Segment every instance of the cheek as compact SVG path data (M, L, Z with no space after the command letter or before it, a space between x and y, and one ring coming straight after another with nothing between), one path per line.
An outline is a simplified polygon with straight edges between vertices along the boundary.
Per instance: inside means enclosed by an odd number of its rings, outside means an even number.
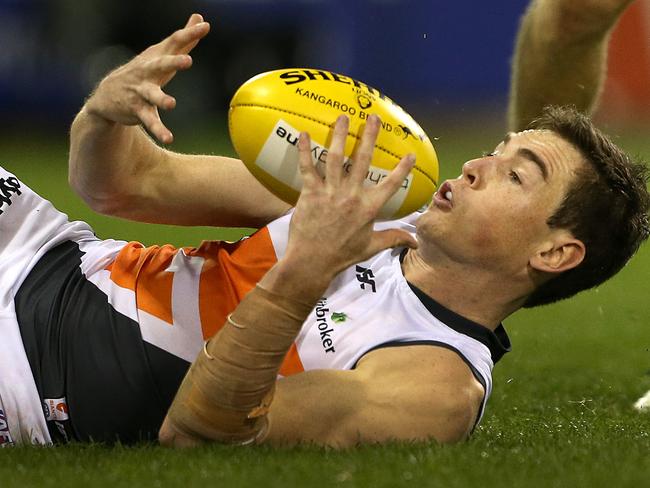
M512 243L511 238L508 231L493 221L491 224L475 226L467 233L467 242L471 253L483 260L493 260L498 257L508 253Z
M536 219L525 209L519 209L511 207L492 208L485 212L481 212L481 216L472 222L467 231L468 241L473 248L486 255L506 255L524 247L532 240L532 235L537 227Z

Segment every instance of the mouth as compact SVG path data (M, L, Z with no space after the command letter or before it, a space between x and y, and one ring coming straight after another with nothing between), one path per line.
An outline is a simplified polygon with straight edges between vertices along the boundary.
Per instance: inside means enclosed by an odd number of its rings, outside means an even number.
M440 186L434 196L433 202L436 207L449 210L453 207L453 203L454 199L453 190L449 181L447 180Z

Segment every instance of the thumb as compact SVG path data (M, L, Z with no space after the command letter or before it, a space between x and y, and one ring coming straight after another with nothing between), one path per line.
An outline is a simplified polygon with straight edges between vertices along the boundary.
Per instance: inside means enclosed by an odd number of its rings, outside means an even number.
M386 230L373 232L372 239L370 245L370 251L374 254L389 248L404 247L415 249L419 246L415 238L409 233L401 229L388 229Z

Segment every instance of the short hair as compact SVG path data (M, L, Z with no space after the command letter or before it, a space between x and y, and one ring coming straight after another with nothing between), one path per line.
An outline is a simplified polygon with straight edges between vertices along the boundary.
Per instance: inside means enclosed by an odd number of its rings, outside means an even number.
M586 245L585 259L576 267L562 273L539 286L527 299L523 306L530 307L554 302L574 295L579 292L599 285L615 274L627 263L650 233L648 214L650 199L648 192L648 168L642 161L634 161L595 126L589 118L572 107L549 106L545 108L541 116L530 124L529 129L552 131L575 147L583 157L585 162L575 174L560 205L546 222L550 228L565 228Z

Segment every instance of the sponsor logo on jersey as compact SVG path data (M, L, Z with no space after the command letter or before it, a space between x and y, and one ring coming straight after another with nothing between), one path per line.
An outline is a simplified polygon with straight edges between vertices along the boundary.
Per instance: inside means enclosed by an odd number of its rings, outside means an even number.
M3 447L13 445L14 443L9 430L8 424L7 417L3 409L0 408L0 447Z
M20 187L21 187L19 180L13 176L6 179L4 178L0 178L0 215L4 212L3 207L12 205L12 198L16 195L21 195Z
M344 312L333 312L330 317L333 322L337 324L344 323L347 319L348 318L346 313Z
M327 314L331 311L327 306L327 297L322 297L317 303L315 308L316 322L320 340L325 353L335 353L334 340L334 329L329 324L327 320Z
M43 399L43 408L46 419L48 421L49 429L52 440L58 443L62 442L65 443L69 442L72 438L72 430L69 419L68 407L66 397L51 399Z
M46 420L51 421L64 421L69 419L68 409L67 402L65 397L61 398L53 399L43 399L43 407Z
M376 293L376 284L374 279L374 275L371 269L356 265L356 275L357 279L360 283L360 288L366 290L370 290L374 293Z

